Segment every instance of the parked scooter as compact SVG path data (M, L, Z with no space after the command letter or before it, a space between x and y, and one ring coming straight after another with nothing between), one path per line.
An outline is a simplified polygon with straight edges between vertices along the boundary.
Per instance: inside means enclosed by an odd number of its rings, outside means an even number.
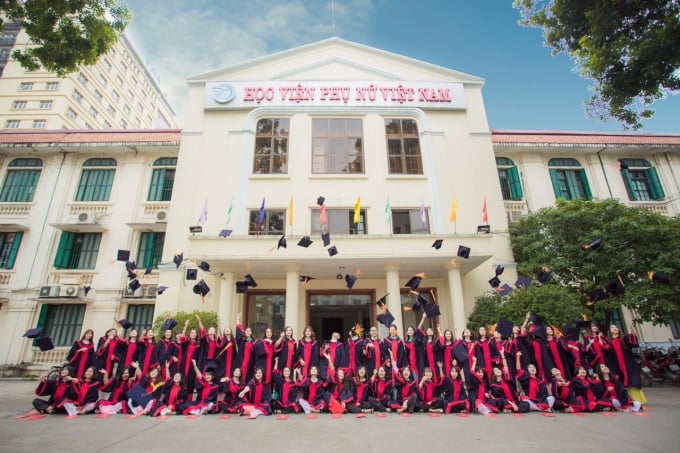
M674 346L671 339L671 346L665 351L658 347L649 347L642 350L639 357L639 361L643 386L651 386L653 382L662 383L668 380L680 387L680 364L677 363L678 357L678 347Z

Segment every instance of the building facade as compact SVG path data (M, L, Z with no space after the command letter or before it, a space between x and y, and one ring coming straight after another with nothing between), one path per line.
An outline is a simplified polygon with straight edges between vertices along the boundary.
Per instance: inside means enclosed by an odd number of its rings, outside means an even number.
M15 49L29 46L29 37L15 22L5 23L0 40L0 129L11 129L53 130L62 129L157 129L177 127L174 111L160 87L157 78L147 66L126 35L122 34L113 48L94 65L82 67L80 71L61 78L47 71L27 71L11 58L11 54Z

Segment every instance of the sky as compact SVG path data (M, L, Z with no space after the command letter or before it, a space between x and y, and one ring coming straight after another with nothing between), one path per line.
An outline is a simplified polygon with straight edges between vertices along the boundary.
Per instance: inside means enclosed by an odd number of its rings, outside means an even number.
M583 102L590 97L590 82L582 78L567 55L552 56L550 49L544 46L542 30L519 26L519 12L512 7L512 0L257 0L126 0L135 17L126 32L148 65L159 74L161 84L176 112L180 127L183 123L186 100L186 79L202 73L314 42L334 36L479 77L485 80L483 95L490 129L616 132L623 130L615 121L604 122L587 117ZM680 95L671 95L654 104L655 117L644 122L642 133L680 133Z

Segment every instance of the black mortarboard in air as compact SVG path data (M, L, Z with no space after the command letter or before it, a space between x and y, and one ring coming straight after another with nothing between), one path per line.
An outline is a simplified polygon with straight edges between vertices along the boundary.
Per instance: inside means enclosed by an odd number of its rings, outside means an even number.
M286 238L284 233L279 239L277 243L277 250L282 247L285 248L287 248L287 243Z
M588 300L593 303L599 301L606 299L608 297L606 292L601 288L597 288L588 292Z
M236 287L236 293L239 294L247 293L248 291L248 286L246 282L242 281L238 281L235 283Z
M458 249L457 256L466 259L468 259L470 255L471 249L468 247L460 245Z
M648 273L649 279L654 282L662 284L669 285L670 283L670 278L665 274L661 272L655 272L653 271Z
M124 329L128 329L132 327L133 327L133 325L129 320L125 319L121 319L117 321L116 322Z
M498 276L502 275L504 271L504 267L501 265L497 265L496 269L495 270L495 275Z
M467 363L469 357L469 353L466 345L464 341L457 341L452 351L453 356L458 362L462 366Z
M422 295L418 294L417 297L416 301L411 307L414 312L417 313L428 303L428 300L423 297Z
M498 288L496 288L496 290L501 297L504 297L508 295L512 292L512 288L508 283L504 284Z
M498 288L500 285L501 281L497 276L493 276L488 282L492 288Z
M164 323L161 329L162 332L165 332L167 330L171 330L177 326L178 322L173 318L168 318Z
M128 250L121 250L119 249L117 253L117 261L123 261L127 262L129 259L130 255L130 251Z
M206 282L202 279L198 282L198 283L193 286L193 290L194 294L198 294L203 297L207 295L210 291L210 289Z
M552 278L552 274L547 266L546 266L542 268L542 270L538 272L537 277L538 282L542 284L547 284Z
M578 327L566 327L564 330L564 335L567 340L576 341L578 341L580 331Z
M618 278L610 282L606 285L606 289L607 293L613 296L621 295L625 293L625 287Z
M133 291L136 291L139 287L140 289L141 285L139 281L135 278L135 279L130 280L128 284L129 288Z
M588 244L583 245L582 248L584 250L596 250L600 248L601 244L601 239L597 239L592 242Z
M49 337L44 337L37 340L36 339L36 343L40 350L43 352L49 351L55 349L52 339Z
M255 288L258 286L251 274L246 274L243 281L248 287L252 287Z
M175 254L173 257L173 262L176 266L177 269L182 263L184 259L183 256L183 252L178 253L180 254Z
M209 360L206 364L205 369L206 371L215 372L218 368L218 362L214 360Z
M415 291L419 286L421 282L425 277L425 273L419 273L414 275L408 280L404 286L409 288L413 291Z
M43 328L41 327L36 327L38 328L33 328L26 331L22 336L27 338L34 339L40 336L42 332Z
M590 328L591 326L591 321L585 320L577 320L575 323L575 327L579 329Z
M225 238L230 236L233 230L229 229L223 229L219 232L219 236Z
M499 318L498 322L496 326L496 331L498 331L502 336L506 337L510 337L512 334L514 326L513 322L507 319L503 318Z
M132 270L128 268L127 271L128 280L129 279L133 279L137 278L137 273Z
M348 274L345 275L346 287L351 290L356 282L358 277Z
M125 263L126 269L131 270L135 270L136 268L136 263L133 261L126 261L126 265Z
M429 301L431 302L426 303L423 307L424 310L428 319L436 318L437 317L441 315L440 309L438 304L434 301Z
M209 263L205 261L201 261L199 265L198 266L200 269L206 272L209 272L210 270L210 265Z
M547 336L546 329L542 322L540 323L536 323L531 325L529 329L529 333L535 336L544 340L545 340Z
M436 239L432 245L432 247L433 247L438 250L442 247L443 241L444 240L438 239L437 240Z
M330 234L329 232L325 232L321 234L321 235L324 247L326 247L331 244Z
M315 278L307 275L302 275L300 276L299 277L299 281L304 284L314 279Z
M157 287L156 292L158 295L162 295L165 290L169 288L166 286L162 286L162 285Z
M519 289L525 289L529 287L531 283L531 279L527 277L523 276L518 276L518 277L515 283L515 287Z
M337 250L336 246L332 246L326 250L328 250L329 257L330 256L334 256L338 254L338 250Z
M377 300L376 304L381 312L375 317L380 323L389 328L393 324L395 320L394 316L388 310L386 305L386 301L387 295L386 295Z
M529 320L531 324L536 325L543 325L544 323L544 318L540 315L535 313L531 313Z
M322 196L319 196L316 201L317 205L322 206L324 204L325 200L326 199Z
M306 248L308 248L313 242L309 236L303 236L296 245Z
M153 272L153 268L151 267L147 267L145 270L143 275L147 275L152 273Z
M90 286L84 286L83 289L84 296L87 296L90 291L93 288Z
M186 269L186 280L196 280L197 278L197 269L189 268L190 269Z

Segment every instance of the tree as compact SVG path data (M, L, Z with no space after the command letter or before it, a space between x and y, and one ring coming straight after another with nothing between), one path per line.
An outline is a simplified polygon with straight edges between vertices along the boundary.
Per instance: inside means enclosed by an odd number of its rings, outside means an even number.
M615 200L589 201L578 200L568 201L559 199L556 207L544 208L523 218L510 227L511 244L520 275L535 276L545 265L551 269L552 282L579 294L584 307L593 315L606 317L621 306L631 308L637 321L647 321L656 324L666 324L680 313L680 240L680 217L672 218L640 208L629 207ZM670 278L670 284L664 284L648 279L648 272L660 272ZM589 293L597 289L604 289L607 298L588 304ZM602 241L598 247L596 240Z
M669 93L680 89L680 77L677 71L680 67L680 3L676 0L515 0L513 5L521 11L520 25L543 28L546 45L552 49L553 56L564 52L570 56L583 76L593 80L593 95L586 103L588 112L602 120L612 117L621 123L624 128L638 129L642 127L641 120L652 117L654 112L648 106Z
M206 330L211 327L218 327L218 316L216 312L210 311L200 311L196 310L191 313L182 311L173 313L169 312L162 313L157 316L153 323L153 329L161 337L163 333L160 330L167 319L171 318L177 320L177 326L173 329L173 335L182 332L186 320L189 320L189 325L187 328L187 336L190 330L194 329L198 331L199 327L196 315L199 315ZM219 326L224 328L227 326Z
M117 42L119 33L123 32L132 18L132 12L117 0L0 0L0 13L7 19L19 21L30 38L33 45L23 49L16 49L11 56L28 70L35 71L41 67L62 77L77 70L82 65L92 65Z

